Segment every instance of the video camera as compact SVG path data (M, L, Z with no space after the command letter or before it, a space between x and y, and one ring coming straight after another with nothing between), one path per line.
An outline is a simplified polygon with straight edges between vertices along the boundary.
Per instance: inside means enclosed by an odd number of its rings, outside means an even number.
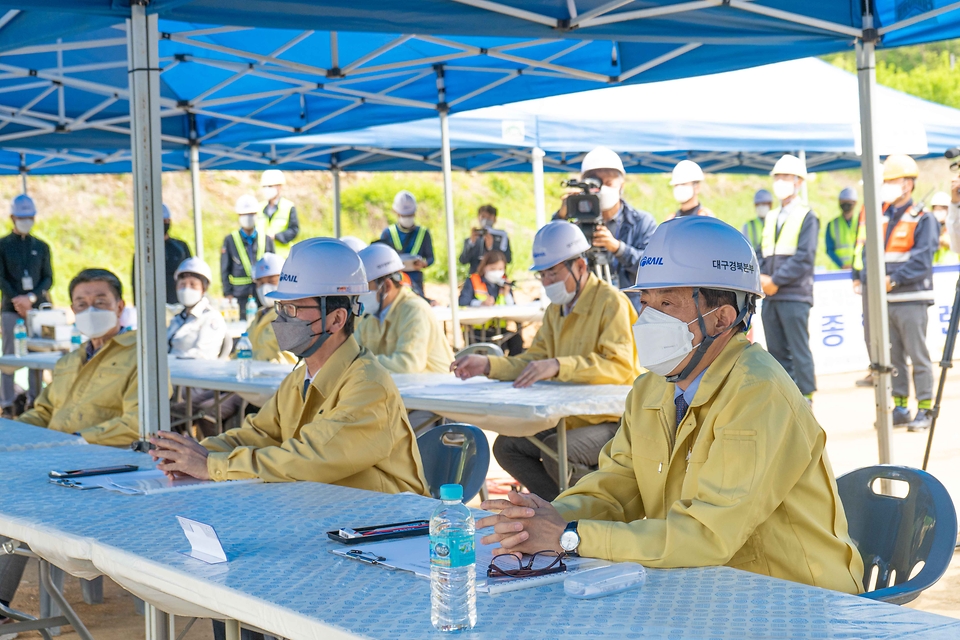
M944 153L944 157L951 160L960 157L960 147L954 147L952 148L948 148ZM960 170L960 160L955 160L950 166L951 171L956 171Z
M593 246L593 240L596 229L604 224L601 211L598 193L602 185L601 180L594 178L587 178L581 181L572 179L562 182L563 187L580 189L582 193L569 195L566 199L567 220L580 228L591 248L587 252L588 267L600 277L610 283L610 255L605 249Z

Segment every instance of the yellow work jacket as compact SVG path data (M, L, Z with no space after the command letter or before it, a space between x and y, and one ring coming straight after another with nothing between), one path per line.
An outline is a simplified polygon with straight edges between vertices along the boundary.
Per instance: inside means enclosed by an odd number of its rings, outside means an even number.
M555 380L568 383L630 385L640 373L631 327L638 317L636 311L626 296L615 288L591 274L569 314L563 317L561 305L551 304L546 310L542 324L528 350L516 356L489 357L490 369L489 378L500 380L515 380L530 362L555 358L559 361L560 371ZM573 427L619 420L619 416L590 416L567 419L567 427Z
M673 384L651 372L638 378L629 396L620 429L600 453L599 469L559 496L554 505L567 520L579 520L580 555L617 561L634 561L653 568L699 567L724 565L801 583L854 594L861 592L864 569L861 557L848 534L847 523L825 447L826 436L796 386L772 356L740 334L733 338L706 371L675 437L676 413Z
M453 358L453 354L440 325L427 302L414 293L409 287L403 286L389 308L383 321L373 314L366 315L359 321L356 332L357 341L374 355L378 362L388 370L396 373L448 372Z
M22 422L67 433L78 433L91 443L105 445L126 445L139 438L137 352L135 331L127 331L111 339L87 362L86 343L78 349L63 356L57 363L53 371L51 384L45 387L37 399L33 408L16 418Z
M267 482L314 481L388 493L410 492L429 496L417 444L398 391L387 371L351 336L339 347L311 381L304 396L305 365L298 367L283 380L277 392L256 415L247 416L242 427L230 430L220 436L204 439L201 444L209 450L208 469L211 478L218 481L258 477Z
M254 319L247 330L248 338L251 342L254 360L285 364L295 364L298 359L292 353L280 350L276 336L272 328L272 322L278 317L274 308L271 306L258 309ZM236 352L231 353L231 359L236 359Z

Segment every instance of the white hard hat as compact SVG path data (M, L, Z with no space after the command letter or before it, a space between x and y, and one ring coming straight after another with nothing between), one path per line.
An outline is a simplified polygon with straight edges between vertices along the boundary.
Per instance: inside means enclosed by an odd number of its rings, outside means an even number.
M281 274L284 263L284 258L274 253L265 253L261 259L255 264L254 271L254 279L257 280L267 277Z
M789 154L785 154L777 161L770 175L784 174L797 176L804 179L808 176L805 164L801 159L796 156Z
M677 164L673 170L670 183L671 186L703 181L704 177L703 171L697 163L689 160L682 160Z
M361 260L357 253L341 241L331 238L311 238L295 244L283 266L277 290L265 296L279 301L322 296L355 296L368 292L368 280Z
M627 291L684 287L699 287L749 293L762 297L759 262L752 245L737 229L715 218L704 216L690 216L662 222L651 237L640 260L636 284Z
M359 253L362 250L366 248L368 244L362 240L356 237L352 236L342 236L340 240Z
M934 194L931 199L931 207L942 206L949 207L951 203L951 198L949 194L941 191Z
M392 247L378 242L358 252L369 280L374 281L384 276L399 272L404 269L404 265L398 254Z
M164 220L170 220L171 218L171 214L169 209L166 204L162 204L163 221Z
M537 232L533 244L533 264L530 271L541 271L550 268L567 260L578 257L588 251L590 247L583 233L578 226L563 220L555 220L545 225Z
M285 177L282 171L277 169L269 169L262 172L260 183L261 187L284 185L286 184Z
M248 194L244 194L237 199L235 206L235 212L241 215L255 213L260 213L260 207L257 199L254 195Z
M394 212L400 215L414 215L417 210L417 203L413 194L406 190L400 190L395 196L392 207Z
M33 200L27 194L20 194L11 202L11 214L15 217L34 217L36 214L36 208Z
M212 282L212 273L208 264L202 259L198 257L190 257L181 262L174 274L174 278L178 279L181 274L189 274L202 276L208 283Z
M619 171L623 176L626 173L623 166L622 161L618 154L606 147L601 146L594 149L585 155L581 163L581 177L589 171L600 169L613 169Z

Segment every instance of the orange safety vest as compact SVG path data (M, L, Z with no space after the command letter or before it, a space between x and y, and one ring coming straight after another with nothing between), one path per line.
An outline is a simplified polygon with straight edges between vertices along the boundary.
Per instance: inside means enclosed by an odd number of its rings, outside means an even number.
M924 211L916 212L912 205L904 212L888 239L887 231L890 218L888 214L889 204L883 208L883 221L882 234L886 240L884 258L884 263L892 263L907 262L914 245L916 226L924 215ZM854 269L863 270L862 254L866 236L864 212L861 208L854 261Z
M482 303L490 296L486 283L478 273L475 273L470 276L470 281L473 287L474 297ZM491 320L482 325L473 325L473 328L477 330L489 329L495 327L502 329L505 325L502 320ZM495 305L505 305L505 297L501 294L496 297Z

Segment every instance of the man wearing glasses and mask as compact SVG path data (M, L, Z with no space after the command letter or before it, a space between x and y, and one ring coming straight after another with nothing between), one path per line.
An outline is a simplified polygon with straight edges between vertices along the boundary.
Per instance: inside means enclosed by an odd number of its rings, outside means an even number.
M771 355L744 336L761 290L758 261L748 241L733 226L705 216L664 222L651 239L634 288L641 293L643 308L633 329L641 366L650 370L634 382L618 432L601 452L599 468L551 503L535 495L510 494L507 500L486 501L481 508L501 512L478 521L477 528L494 527L482 543L501 544L493 553L571 553L618 562L631 561L653 568L727 566L792 581L853 594L863 591L864 564L849 536L847 522L825 446L826 436L794 382Z
M398 391L386 370L353 338L353 325L358 305L357 296L367 291L367 279L360 257L344 243L330 238L314 238L295 245L283 267L278 288L264 297L276 303L278 318L272 323L280 349L294 354L303 361L281 384L277 392L257 414L247 416L243 426L199 442L173 432L160 432L152 441L158 448L150 452L164 472L217 481L258 477L267 482L314 481L389 493L411 492L428 495L418 448Z
M482 375L497 380L512 380L517 388L529 387L538 381L551 379L578 384L631 384L639 373L634 345L630 335L630 325L638 316L626 296L590 272L583 254L590 248L583 233L574 223L553 220L538 231L533 244L534 270L540 278L551 303L546 310L543 323L528 350L520 355L499 357L468 355L458 358L449 368L461 379ZM526 438L499 436L492 447L498 464L532 492L551 499L559 493L557 464ZM574 481L596 467L600 450L616 431L619 416L580 416L567 419L567 447ZM556 451L556 429L549 429L535 436Z

